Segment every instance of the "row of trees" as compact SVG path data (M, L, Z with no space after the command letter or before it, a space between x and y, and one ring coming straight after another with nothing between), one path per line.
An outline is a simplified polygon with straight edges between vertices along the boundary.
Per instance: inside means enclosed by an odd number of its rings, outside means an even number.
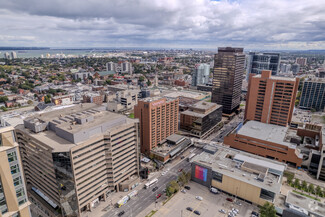
M287 180L287 182L290 186L300 190L302 190L310 194L310 193L316 195L320 197L325 197L325 190L318 186L315 187L312 183L308 184L307 183L305 180L301 182L297 177L294 181L292 177L288 177Z
M182 171L182 173L178 176L177 180L173 180L167 184L166 193L167 196L169 197L174 194L178 192L182 186L183 186L188 183L191 177L191 173L189 172L185 173L187 172Z

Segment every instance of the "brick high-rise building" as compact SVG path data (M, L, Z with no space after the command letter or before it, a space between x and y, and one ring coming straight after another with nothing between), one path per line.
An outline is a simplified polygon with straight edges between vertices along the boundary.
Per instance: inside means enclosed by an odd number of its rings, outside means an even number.
M212 99L211 101L218 104L223 106L223 112L229 114L233 112L239 108L240 103L241 89L242 85L242 81L244 77L244 68L245 56L243 53L243 48L235 48L228 47L224 48L218 48L218 52L215 56L214 61L213 78Z
M300 65L302 67L306 65L307 63L307 58L299 57L297 58L296 59L296 63Z
M149 155L150 151L154 147L160 142L178 131L178 118L179 108L178 110L179 103L179 99L154 97L152 98L148 98L138 101L138 104L134 108L135 118L138 118L140 121L140 134L141 148L141 152Z
M30 203L27 199L27 194L25 185L24 180L23 173L20 156L18 148L18 144L15 137L14 130L12 127L4 127L0 129L0 216L3 217L27 217L31 216L30 214L29 207Z
M283 126L287 126L287 124L291 122L292 115L295 103L297 90L299 85L299 78L289 78L285 77L271 76L271 70L266 70L260 75L251 74L249 80L246 106L245 113L245 119L259 121L265 123L278 125Z

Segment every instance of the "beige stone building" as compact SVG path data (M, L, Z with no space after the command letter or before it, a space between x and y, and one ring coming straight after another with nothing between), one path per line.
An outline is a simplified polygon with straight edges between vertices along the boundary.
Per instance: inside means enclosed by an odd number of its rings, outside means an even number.
M17 138L21 148L24 169L29 196L51 216L80 216L80 212L91 211L101 200L107 200L111 192L134 188L137 182L139 171L139 126L138 121L106 110L106 108L92 104L82 104L59 110L41 114L25 120L23 125L17 125L16 130ZM124 183L130 183L127 187Z
M2 127L0 130L0 217L31 217L29 208L30 203L27 199L26 189L23 175L20 156L18 148L18 144L15 137L14 130L12 127Z

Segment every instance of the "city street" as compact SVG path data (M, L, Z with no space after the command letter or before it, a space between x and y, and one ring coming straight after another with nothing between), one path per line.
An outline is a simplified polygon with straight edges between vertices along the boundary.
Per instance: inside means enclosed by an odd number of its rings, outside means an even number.
M166 184L175 179L176 179L179 173L179 169L184 169L182 170L186 172L190 171L191 163L187 161L186 157L180 161L176 165L172 165L173 162L167 164L163 170L158 172L160 173L159 177L154 177L158 179L157 183L148 189L143 189L139 190L138 195L130 200L126 204L119 208L113 208L109 209L107 213L102 216L105 217L110 217L117 216L119 212L124 211L126 213L122 216L127 216L129 217L136 216L144 210L149 206L155 203L157 194L163 194L157 201L157 207L167 198L163 192L166 187ZM194 153L198 154L203 151L199 149L195 149ZM159 188L153 193L152 189L157 186ZM163 176L160 174L164 171L169 171ZM144 180L143 184L147 183Z
M219 132L216 137L212 139L212 141L219 142L223 142L225 136L228 134L234 129L238 126L238 124L242 122L243 121L242 114L241 114L239 115L238 115L222 128Z

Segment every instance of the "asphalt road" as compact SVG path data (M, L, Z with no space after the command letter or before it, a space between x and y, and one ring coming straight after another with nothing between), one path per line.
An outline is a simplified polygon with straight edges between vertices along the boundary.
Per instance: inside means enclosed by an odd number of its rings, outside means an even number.
M191 163L185 158L175 165L175 166L171 164L167 164L161 172L168 170L168 171L164 176L160 175L158 178L158 182L154 185L148 189L142 189L138 191L138 196L133 198L124 205L119 208L113 208L101 217L113 217L117 216L119 212L124 211L126 213L122 216L134 217L136 216L149 206L155 203L157 194L161 193L163 195L156 201L159 203L166 199L166 197L163 191L166 187L166 184L173 180L177 179L179 173L179 169L183 169L186 172L190 171ZM197 154L203 151L196 148L195 153ZM159 188L153 193L152 189L157 186Z
M212 141L219 142L223 142L225 136L231 132L231 131L237 127L239 123L243 121L243 119L237 116L227 124L225 125L224 126L219 132L219 133L216 137L212 139Z

